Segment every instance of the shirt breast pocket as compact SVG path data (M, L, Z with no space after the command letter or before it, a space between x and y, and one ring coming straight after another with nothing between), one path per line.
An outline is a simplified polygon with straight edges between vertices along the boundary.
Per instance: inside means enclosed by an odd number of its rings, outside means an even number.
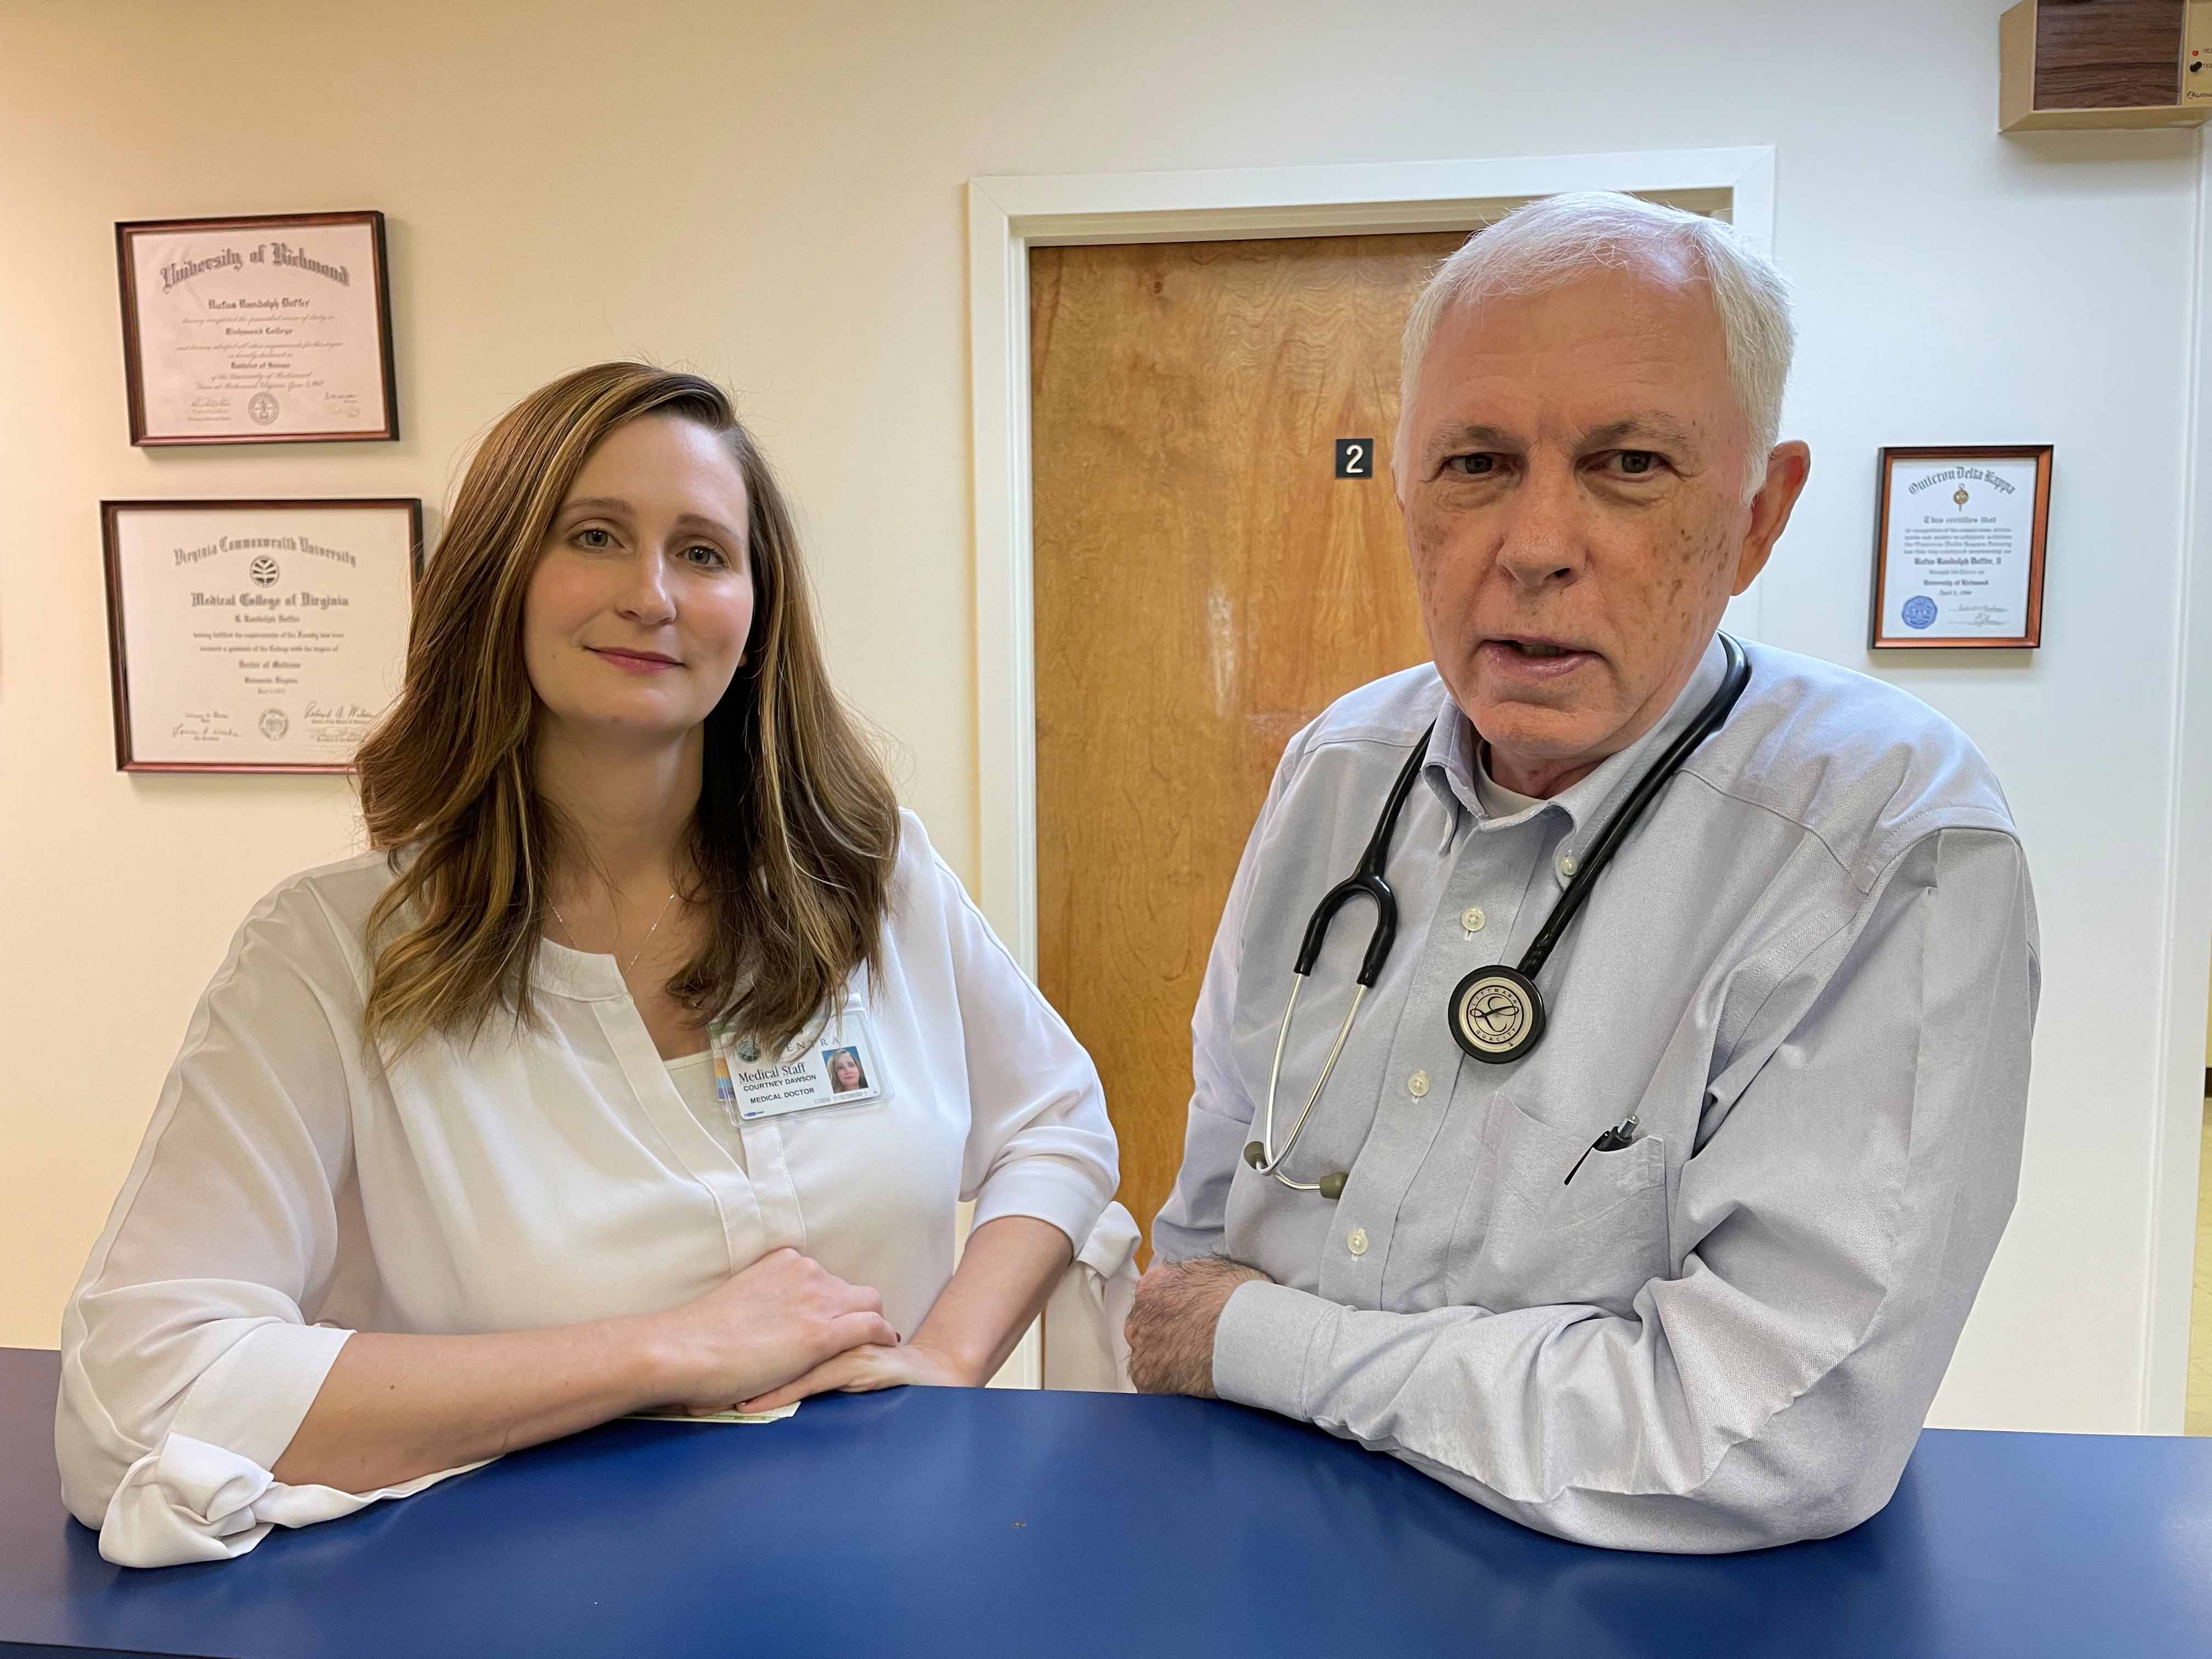
M1501 1094L1485 1127L1486 1204L1469 1200L1463 1224L1479 1209L1485 1217L1459 1243L1466 1262L1454 1300L1500 1312L1524 1307L1564 1304L1590 1305L1625 1316L1644 1283L1668 1274L1670 1261L1666 1152L1662 1139L1645 1135L1615 1152L1589 1150L1600 1130L1569 1132L1543 1122Z

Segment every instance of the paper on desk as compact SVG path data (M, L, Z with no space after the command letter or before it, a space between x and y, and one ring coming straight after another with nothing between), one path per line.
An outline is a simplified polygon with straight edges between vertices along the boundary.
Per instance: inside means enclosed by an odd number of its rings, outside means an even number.
M733 1410L700 1413L668 1410L648 1411L630 1414L640 1419L705 1423L763 1424L783 1419L795 1413L801 1402L794 1401L766 1412L748 1413Z

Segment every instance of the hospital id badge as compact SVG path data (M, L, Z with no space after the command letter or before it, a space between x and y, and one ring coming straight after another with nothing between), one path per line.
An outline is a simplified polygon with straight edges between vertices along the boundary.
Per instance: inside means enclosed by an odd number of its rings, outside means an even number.
M822 1107L850 1105L882 1098L885 1092L878 1047L866 1009L855 1003L847 1005L838 1015L802 1034L779 1057L765 1057L754 1042L717 1029L712 1035L717 1098L735 1121L745 1122Z

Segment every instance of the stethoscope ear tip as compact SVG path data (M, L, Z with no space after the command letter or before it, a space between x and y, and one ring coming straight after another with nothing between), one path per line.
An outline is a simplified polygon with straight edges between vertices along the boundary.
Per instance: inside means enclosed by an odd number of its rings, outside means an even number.
M1332 1201L1340 1200L1347 1179L1346 1172L1338 1171L1324 1174L1317 1184L1318 1191L1324 1199Z
M1261 1141L1255 1140L1247 1144L1243 1150L1244 1161L1257 1170L1264 1164L1267 1156L1266 1148Z

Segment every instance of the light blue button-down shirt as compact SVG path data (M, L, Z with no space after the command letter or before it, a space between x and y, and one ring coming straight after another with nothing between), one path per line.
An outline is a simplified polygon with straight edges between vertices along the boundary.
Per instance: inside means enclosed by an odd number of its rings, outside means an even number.
M1954 726L1902 691L1827 664L1751 644L1751 683L1723 728L1698 748L1622 846L1540 976L1550 1024L1534 1052L1505 1066L1465 1059L1446 1023L1449 991L1474 967L1519 961L1612 809L1719 685L1724 660L1717 641L1660 726L1553 799L1490 819L1477 793L1478 739L1427 665L1345 696L1291 743L1247 848L1223 918L1194 1020L1194 1084L1183 1168L1153 1238L1169 1260L1218 1251L1261 1268L1276 1282L1240 1287L1222 1316L1213 1358L1217 1390L1395 1454L1491 1507L1549 1533L1618 1547L1717 1552L1833 1534L1876 1511L1893 1492L2010 1210L2016 1187L2039 966L2030 883L2008 810L1984 760ZM1301 933L1321 896L1354 867L1396 771L1435 722L1387 865L1401 910L1397 943L1285 1173L1349 1172L1340 1202L1290 1189L1248 1167ZM1334 1037L1368 937L1369 906L1340 911L1285 1044L1274 1144L1280 1148ZM1635 1115L1638 1138L1568 1172L1601 1133Z

